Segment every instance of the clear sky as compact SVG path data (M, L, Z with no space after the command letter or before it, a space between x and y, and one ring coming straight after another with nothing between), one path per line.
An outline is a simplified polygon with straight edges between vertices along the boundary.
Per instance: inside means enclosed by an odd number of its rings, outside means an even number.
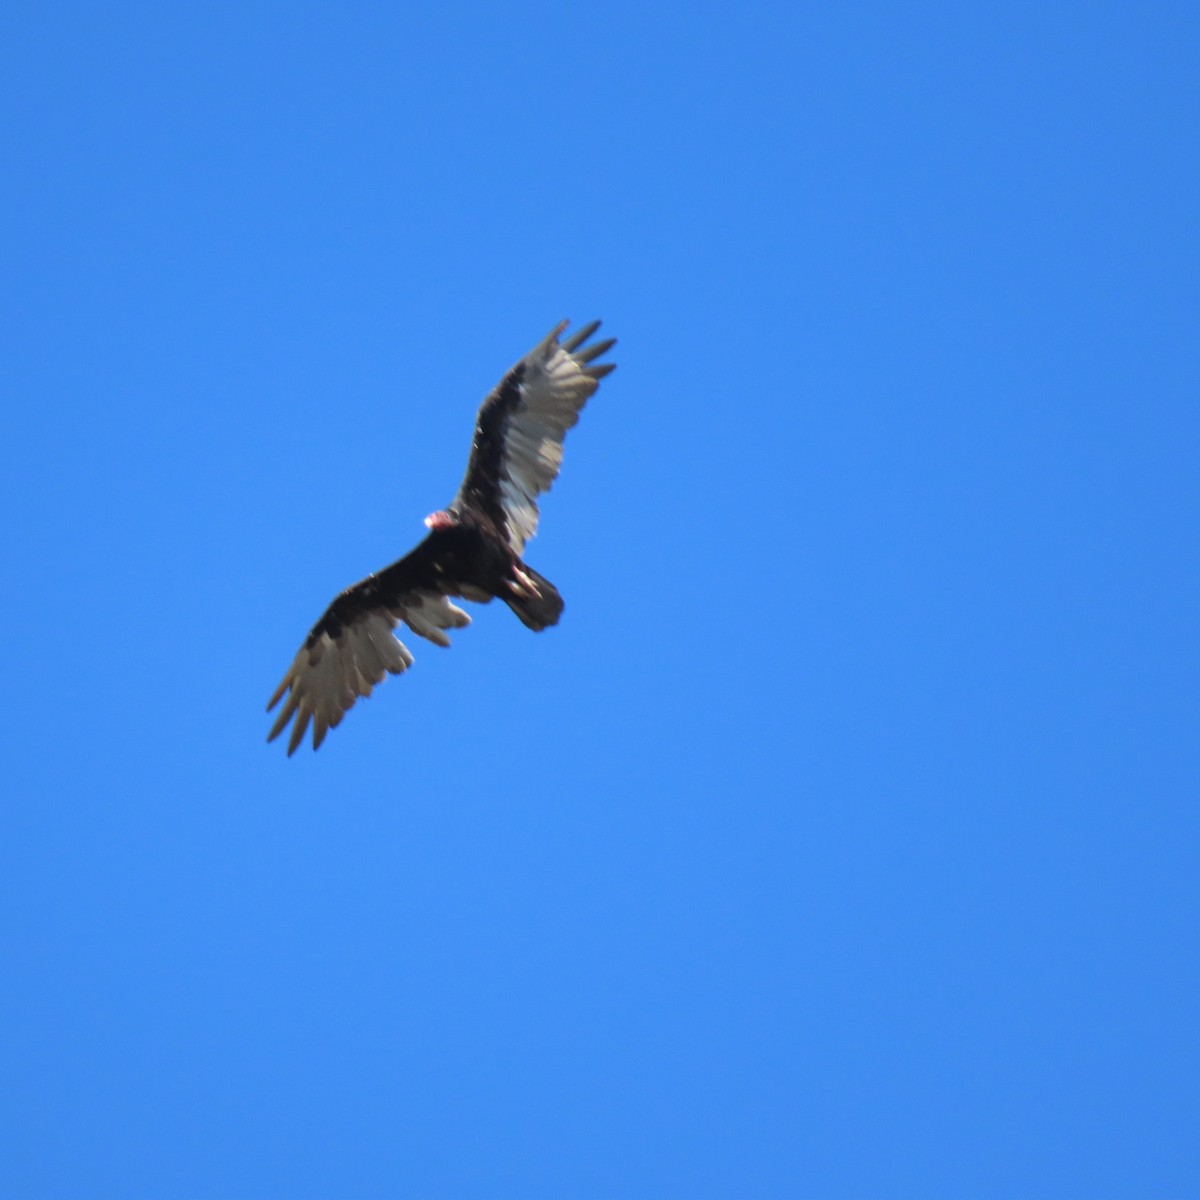
M0 1193L10 1197L792 1200L803 1197L1183 1198L1200 1194L1198 492L1200 365L1200 17L1194 4L7 4L0 19L0 380L4 409L4 793L0 839ZM603 318L619 361L574 432L529 559L566 597L562 624L535 637L501 605L479 608L448 652L408 635L417 665L355 709L317 755L267 746L264 705L310 626L337 590L408 551L461 479L476 405L505 369L561 318Z

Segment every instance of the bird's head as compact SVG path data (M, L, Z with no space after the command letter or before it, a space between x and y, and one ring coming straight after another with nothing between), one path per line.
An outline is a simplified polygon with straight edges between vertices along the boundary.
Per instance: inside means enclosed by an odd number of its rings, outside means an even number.
M424 525L432 531L442 531L452 529L456 524L455 518L448 512L444 510L440 510L428 515L424 520Z

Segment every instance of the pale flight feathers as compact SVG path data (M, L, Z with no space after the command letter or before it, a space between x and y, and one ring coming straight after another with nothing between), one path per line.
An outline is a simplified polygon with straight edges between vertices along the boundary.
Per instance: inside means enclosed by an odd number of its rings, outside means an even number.
M615 344L615 338L583 346L599 327L599 320L584 326L560 344L557 339L569 323L564 321L510 371L481 407L473 451L464 481L451 507L462 506L482 471L496 476L510 546L518 555L536 531L539 514L535 498L550 488L560 471L565 433L577 423L581 409L615 364L591 364Z
M287 699L268 735L268 742L278 736L294 716L295 720L288 742L289 756L301 743L311 720L313 727L313 749L318 749L330 728L335 728L360 696L368 696L387 674L400 675L415 661L409 649L391 632L402 621L415 633L445 648L452 644L444 630L470 625L470 616L441 594L419 593L406 598L403 607L373 609L343 628L335 638L326 631L319 632L310 645L301 648L266 708L270 711L288 691Z

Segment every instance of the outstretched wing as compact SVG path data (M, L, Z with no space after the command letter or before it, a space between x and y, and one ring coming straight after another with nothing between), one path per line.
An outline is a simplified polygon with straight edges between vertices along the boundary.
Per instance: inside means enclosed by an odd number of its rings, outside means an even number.
M549 489L560 470L565 433L576 424L583 405L616 364L594 362L615 344L615 338L585 345L599 327L599 320L587 325L560 344L559 337L569 325L565 320L509 371L479 409L470 459L464 480L451 506L451 510L480 509L503 530L512 550L520 555L526 541L534 535L538 521L537 495Z
M311 721L313 749L319 748L329 729L337 726L359 696L367 696L386 674L400 674L412 664L413 656L391 631L402 622L415 633L444 647L451 644L444 630L469 625L469 616L446 597L464 594L438 561L438 535L432 534L404 559L342 591L316 623L268 704L268 712L286 695L286 700L267 738L273 741L295 718L288 744L288 756L297 749Z

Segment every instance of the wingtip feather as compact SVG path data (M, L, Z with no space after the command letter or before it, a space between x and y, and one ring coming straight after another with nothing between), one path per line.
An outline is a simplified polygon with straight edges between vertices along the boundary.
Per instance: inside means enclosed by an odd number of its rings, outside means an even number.
M291 671L289 670L271 697L266 706L266 711L270 712L280 700L288 689L290 679Z
M586 364L608 352L616 343L616 338L610 338L582 348L573 354L574 359L579 363Z
M558 344L558 339L570 325L570 319L563 319L553 328L550 331L540 344L538 350L548 349L553 346Z
M596 319L580 328L561 344L563 349L570 353L572 353L592 336L601 324L600 320ZM565 322L559 327L560 331L565 328L567 323Z

